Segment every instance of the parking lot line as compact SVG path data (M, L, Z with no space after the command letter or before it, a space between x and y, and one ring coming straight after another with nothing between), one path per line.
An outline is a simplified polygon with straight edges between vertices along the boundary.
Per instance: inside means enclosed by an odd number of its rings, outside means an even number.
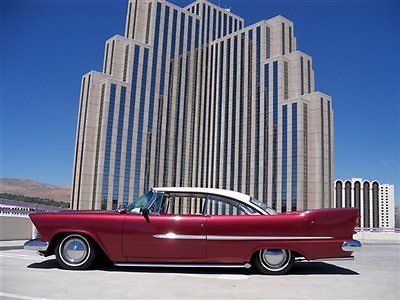
M0 257L11 258L23 259L36 260L41 260L41 258L40 256L26 255L11 253L0 253Z
M0 298L4 299L2 298L6 297L16 299L33 300L47 300L47 298L40 298L27 296L14 294L8 293L6 293L0 292Z

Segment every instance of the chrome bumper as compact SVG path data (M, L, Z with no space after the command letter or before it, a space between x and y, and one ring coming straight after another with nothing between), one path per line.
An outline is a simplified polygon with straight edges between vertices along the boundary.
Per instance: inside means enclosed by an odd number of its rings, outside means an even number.
M42 251L46 251L48 247L49 243L47 242L41 241L34 239L32 240L30 240L24 243L24 249L29 250Z
M361 243L357 240L350 240L352 241L347 241L343 242L341 247L343 251L350 251L354 252L355 251L359 251L361 248Z

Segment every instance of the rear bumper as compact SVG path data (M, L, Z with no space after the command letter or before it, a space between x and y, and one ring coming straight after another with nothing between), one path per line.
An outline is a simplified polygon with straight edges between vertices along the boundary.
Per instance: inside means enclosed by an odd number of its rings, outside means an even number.
M47 251L47 250L49 243L47 242L41 241L37 239L32 239L34 240L30 240L24 243L24 249L28 250L43 251L41 252Z
M361 250L361 243L357 240L353 240L349 241L344 241L342 244L341 249L344 251L350 251L352 252Z

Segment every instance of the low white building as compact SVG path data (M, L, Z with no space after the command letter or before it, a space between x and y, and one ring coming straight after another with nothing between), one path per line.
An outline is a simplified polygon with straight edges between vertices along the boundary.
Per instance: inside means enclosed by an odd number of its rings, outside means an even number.
M335 180L334 191L333 207L358 207L360 210L360 227L365 228L395 228L395 216L394 205L395 201L394 196L394 185L386 184L381 184L376 180L365 180L361 178L353 178L346 180Z

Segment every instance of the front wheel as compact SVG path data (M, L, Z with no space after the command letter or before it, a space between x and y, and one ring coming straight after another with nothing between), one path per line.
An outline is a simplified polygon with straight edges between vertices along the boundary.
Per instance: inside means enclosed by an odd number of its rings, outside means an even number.
M93 246L88 239L81 235L77 234L71 234L61 239L57 246L55 251L56 259L58 263L62 268L72 270L81 270L89 268L93 263L95 259L95 250Z
M294 262L294 256L290 250L282 249L264 249L259 251L256 255L255 260L255 264L257 268L261 273L269 275L282 275L287 273L291 268Z

